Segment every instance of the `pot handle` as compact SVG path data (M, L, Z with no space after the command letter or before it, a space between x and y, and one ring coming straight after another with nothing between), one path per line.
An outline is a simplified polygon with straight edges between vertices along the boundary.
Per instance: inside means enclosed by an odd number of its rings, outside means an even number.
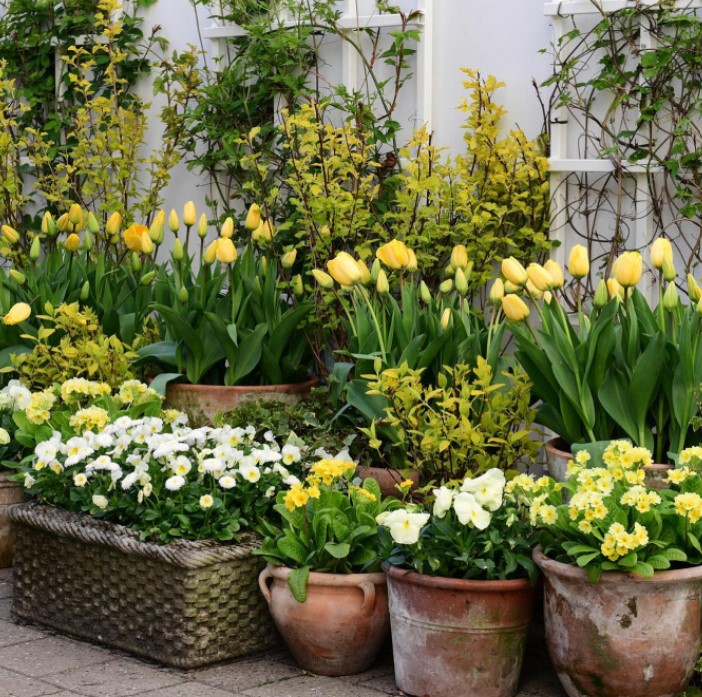
M273 581L273 575L270 566L266 566L259 575L258 580L258 584L261 592L268 605L271 606L272 599L269 581Z
M371 614L373 612L375 605L375 584L370 581L363 581L358 584L358 586L363 593L363 602L361 608L362 612L367 615Z

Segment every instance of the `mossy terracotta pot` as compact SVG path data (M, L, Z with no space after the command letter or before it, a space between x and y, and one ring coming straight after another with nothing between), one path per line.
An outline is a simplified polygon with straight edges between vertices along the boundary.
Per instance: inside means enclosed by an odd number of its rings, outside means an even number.
M566 475L568 462L573 458L569 444L563 438L558 437L547 441L544 445L544 452L549 476L558 481L563 483L566 479Z
M631 574L606 572L597 584L589 583L585 570L550 559L538 547L533 555L544 576L546 642L554 667L565 690L570 697L673 697L681 692L690 679L699 655L701 643L700 624L702 617L702 567L656 572L650 580Z
M487 581L454 579L430 576L387 566L388 588L396 684L402 692L420 697L455 697L459 695L479 695L483 697L511 697L516 693L526 644L528 627L533 611L535 590L526 579L502 581Z
M399 470L391 468L387 468L364 466L359 466L355 473L363 480L371 478L378 482L383 497L393 496L397 497L401 497L401 493L397 486L402 482L409 479L412 483L411 489L417 488L420 480L419 472L415 470L410 471L406 476Z
M13 563L13 540L11 524L5 513L6 508L10 505L27 501L28 497L23 488L21 483L12 481L8 478L13 472L0 471L0 568L10 567Z
M187 414L191 426L197 427L209 424L217 413L226 413L249 401L255 400L272 399L287 403L298 401L308 394L313 387L318 384L318 379L314 377L304 382L278 385L246 386L198 385L175 383L168 383L166 390L166 404Z
M259 587L268 604L275 626L300 667L316 674L331 676L351 675L362 672L371 666L389 635L387 586L385 573L347 574L310 573L306 601L302 604L294 598L287 582L292 569L268 565L259 575Z

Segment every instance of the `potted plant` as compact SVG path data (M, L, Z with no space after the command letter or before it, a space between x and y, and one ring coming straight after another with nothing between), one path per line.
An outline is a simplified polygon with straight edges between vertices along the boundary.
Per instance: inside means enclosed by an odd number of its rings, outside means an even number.
M546 640L553 664L566 691L572 697L597 694L606 697L660 697L680 694L691 676L699 655L701 640L699 621L702 605L702 548L699 541L702 529L702 477L687 465L667 472L668 488L654 491L644 486L644 465L652 460L650 451L623 441L613 441L604 451L602 467L589 467L587 451L581 452L570 466L570 479L563 485L553 483L539 492L520 492L531 501L531 520L542 530L534 558L544 574ZM690 451L682 451L679 459L691 463L700 461Z
M304 325L313 306L301 296L301 281L287 278L290 259L284 263L255 252L252 243L240 256L232 240L233 221L229 218L222 227L222 235L205 249L201 240L199 261L190 255L178 238L174 243L169 270L162 267L156 278L154 310L157 314L162 340L142 348L137 364L154 363L167 372L154 378L157 389L166 389L168 403L186 412L194 425L210 422L215 413L233 408L240 400L253 394L286 399L308 392L316 381L310 377L312 357L304 331Z
M382 503L378 484L370 478L358 486L350 481L356 466L342 455L340 459L324 458L313 465L306 480L279 494L275 509L281 517L281 528L277 529L269 524L270 532L259 552L269 563L259 577L261 591L269 606L275 625L301 668L318 674L338 676L362 672L372 664L389 633L386 583L377 549L376 516L400 503L394 498Z
M285 442L255 438L255 426L193 429L183 425L184 416L173 410L161 410L161 397L141 383L127 382L115 393L95 392L95 384L70 379L62 384L59 397L45 424L53 435L47 439L38 434L35 453L22 467L25 485L36 501L7 509L16 534L14 616L181 667L193 667L270 647L278 641L256 583L263 563L252 553L261 541L253 532L270 513L277 491L297 481L292 472L302 473L305 445L292 436Z
M571 445L629 437L635 444L653 450L657 464L673 460L682 449L700 441L691 428L697 409L694 392L702 381L702 343L699 339L702 320L697 309L702 293L692 277L688 278L691 303L684 305L679 301L671 250L662 254L657 246L652 253L655 268L660 269L659 301L654 309L635 287L641 278L643 265L639 252L625 252L614 263L611 278L601 281L589 312L584 312L580 297L580 280L590 272L586 250L578 245L571 251L569 269L576 281L577 314L573 323L565 310L562 279L557 283L546 269L532 263L526 270L513 260L502 268L514 292L502 299L517 345L517 358L533 382L533 395L542 401L537 408L537 422L553 430L561 440L546 445L560 460L551 460L551 474L562 480ZM528 307L517 295L523 291L533 300L540 324L538 329L531 326ZM537 300L527 284L533 279L540 285L536 290L545 294L542 303Z
M534 584L539 574L531 557L534 536L519 500L500 469L493 468L478 477L455 481L432 490L433 505L428 513L423 506L410 504L379 516L381 546L386 560L396 684L404 693L421 696L452 697L457 694L478 694L488 697L510 697L516 693L535 595ZM522 474L519 478L532 487L538 486L531 477Z

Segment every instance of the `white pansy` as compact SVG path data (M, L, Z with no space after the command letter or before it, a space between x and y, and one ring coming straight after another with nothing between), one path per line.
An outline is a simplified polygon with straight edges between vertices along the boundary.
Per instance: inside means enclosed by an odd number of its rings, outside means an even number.
M24 487L28 489L32 487L35 483L36 481L34 477L29 473L25 473L24 477L24 481L23 483Z
M439 518L443 518L450 508L453 502L454 492L442 485L439 489L433 489L432 492L435 497L433 508L433 514Z
M260 470L256 466L252 465L246 466L240 466L239 470L239 474L247 481L254 483L258 482L261 476Z
M82 488L87 484L88 478L85 473L76 473L73 477L73 482L76 487Z
M265 441L270 442L274 442L275 440L274 434L271 430L267 430L263 435L264 442Z
M49 461L55 458L58 452L58 446L56 442L51 440L52 441L44 441L37 444L34 451L37 458L45 461Z
M236 480L233 476L229 475L224 475L218 479L218 483L221 488L226 489L230 489L236 487Z
M284 485L291 487L295 485L300 483L300 480L294 475L289 475L282 480Z
M301 450L299 447L289 444L285 444L282 449L282 460L285 465L289 465L299 461L301 458Z
M275 495L276 491L276 490L275 486L270 486L263 495L267 498L271 498Z
M97 507L101 509L105 509L108 504L108 499L103 495L96 494L92 496L92 503Z
M274 463L273 468L272 466L272 471L278 474L283 478L287 477L291 474L288 469L278 463Z
M488 527L491 519L490 513L481 506L474 495L468 492L460 492L454 498L453 503L453 507L461 524L466 525L472 524L475 528L482 530Z
M29 405L30 405L32 396L30 390L23 386L19 381L13 380L8 384L8 393L13 402L13 407L15 411L22 410L26 410Z
M123 490L127 490L133 486L137 481L139 477L139 472L133 471L124 477L122 481L121 486Z
M152 452L152 456L157 459L161 459L166 458L180 452L184 452L189 449L188 445L175 440L167 440L160 443Z
M11 439L10 435L6 429L2 428L0 428L0 446L9 444Z
M497 468L492 468L482 475L473 479L469 478L465 479L461 487L461 491L473 494L477 503L491 511L497 510L502 504L504 488L506 482L504 473Z
M383 525L388 528L394 541L399 544L413 544L418 541L422 527L426 524L430 517L428 513L424 513L410 512L405 509L398 509L391 512L389 516L385 518Z
M183 487L186 482L185 478L179 475L174 475L165 480L165 487L170 491L177 491Z

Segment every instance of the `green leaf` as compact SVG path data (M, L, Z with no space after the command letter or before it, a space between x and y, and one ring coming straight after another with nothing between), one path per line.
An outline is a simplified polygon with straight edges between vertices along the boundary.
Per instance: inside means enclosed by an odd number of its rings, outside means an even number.
M299 541L293 537L287 536L282 536L277 542L277 546L280 552L287 558L298 564L304 564L307 560L307 550Z
M349 556L351 548L350 544L346 543L334 543L330 542L325 544L324 548L330 555L336 559L343 559Z
M288 578L288 585L294 597L298 602L303 603L307 600L307 590L310 571L310 566L304 566L304 567L292 570Z
M268 330L267 324L258 324L251 334L250 334L240 342L238 355L236 364L228 367L228 384L235 385L242 379L254 370L259 363L261 355L261 342Z

